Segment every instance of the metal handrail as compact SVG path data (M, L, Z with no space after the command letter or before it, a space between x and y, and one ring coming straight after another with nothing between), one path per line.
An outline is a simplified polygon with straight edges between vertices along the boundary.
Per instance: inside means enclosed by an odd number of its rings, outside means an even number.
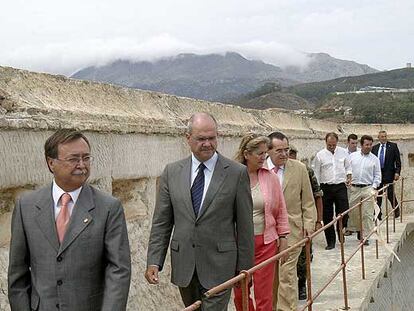
M299 241L288 248L245 271L241 271L238 275L208 290L204 295L208 298L213 296L227 289L234 287L237 283L241 283L242 293L243 311L248 311L248 288L250 279L253 273L267 265L277 261L288 252L296 248L306 246L306 261L308 298L306 304L299 310L302 311L306 309L312 311L312 306L314 302L332 282L342 270L345 311L349 309L348 300L346 272L346 267L349 261L361 250L361 267L362 279L365 279L364 243L370 236L376 232L378 226L386 222L386 231L387 243L389 243L389 218L397 208L400 208L400 221L402 224L403 218L403 202L413 202L414 199L404 200L404 180L408 177L401 177L401 192L400 203L395 204L395 199L396 195L394 191L393 207L390 212L388 208L387 190L390 185L395 186L396 182L384 185L378 192L364 199L336 217L330 222L308 236ZM326 283L312 296L312 288L310 262L311 258L310 249L312 240L326 229L332 226L339 221L341 263L337 269L331 274ZM362 212L362 203L378 196L383 196L385 200L385 213L383 218L380 222L376 221L374 228L363 239ZM359 226L361 239L357 248L353 251L349 257L345 259L343 228L343 218L357 207L359 210ZM198 300L191 305L182 310L187 311L197 310L201 305L203 301ZM378 240L376 240L376 259L378 259ZM395 216L393 219L393 232L395 232Z

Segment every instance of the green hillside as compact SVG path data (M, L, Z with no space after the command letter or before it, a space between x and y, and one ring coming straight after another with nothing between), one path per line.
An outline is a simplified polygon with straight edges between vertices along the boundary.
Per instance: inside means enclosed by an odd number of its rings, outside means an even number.
M368 86L399 88L414 88L414 68L406 68L402 69L399 69L358 76L340 78L332 80L296 85L285 89L285 91L295 94L313 103L317 106L321 105L324 98L329 94L334 92L355 91Z
M321 108L314 113L314 117L318 118L329 119L345 122L368 123L414 123L414 93L366 93L362 94L354 94L332 95L327 96L321 103ZM352 108L348 114L344 114L344 109L337 109L343 107L348 107Z

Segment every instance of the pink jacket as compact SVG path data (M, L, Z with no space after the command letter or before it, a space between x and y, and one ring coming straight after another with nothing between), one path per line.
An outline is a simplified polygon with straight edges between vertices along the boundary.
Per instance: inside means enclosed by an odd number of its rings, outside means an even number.
M277 176L263 166L258 172L258 178L261 191L264 199L265 205L264 209L265 211L264 243L267 244L279 238L280 235L286 235L290 233L287 211L282 189Z

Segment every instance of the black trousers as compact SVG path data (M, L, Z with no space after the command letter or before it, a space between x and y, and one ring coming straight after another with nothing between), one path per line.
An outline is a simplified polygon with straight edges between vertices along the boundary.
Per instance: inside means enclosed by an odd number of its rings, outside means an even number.
M321 188L323 191L323 220L325 225L333 220L334 216L344 212L349 209L349 205L347 193L347 188L344 182L339 184L321 184ZM332 226L324 230L326 239L328 245L334 246L336 240L334 227ZM345 215L343 219L343 227L347 227L348 215ZM338 237L338 242L340 238L339 229L339 225L337 222L336 226Z
M228 308L228 304L230 299L231 293L231 289L227 289L209 298L204 297L204 293L208 291L201 285L197 275L196 270L190 283L187 287L179 287L180 294L185 306L187 307L195 302L195 301L200 300L202 301L201 311L226 311Z
M388 205L393 208L398 205L398 202L395 196L394 189L394 185L392 184L391 183L387 189L387 198L390 202L392 204ZM382 202L382 197L377 197L377 203L380 208L381 208ZM380 184L379 189L383 187L383 186L388 183L383 181L383 182ZM378 217L381 221L382 217L382 213L381 211ZM396 210L396 214L399 215L399 208ZM395 198L395 205L393 205L394 201L394 196Z

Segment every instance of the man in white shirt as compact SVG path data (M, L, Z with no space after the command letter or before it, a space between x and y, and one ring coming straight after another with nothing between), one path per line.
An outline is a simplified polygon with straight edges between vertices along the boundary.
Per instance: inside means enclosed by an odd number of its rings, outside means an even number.
M374 212L375 196L373 196L381 182L381 168L379 159L372 153L371 153L373 141L372 137L364 134L361 138L361 151L351 154L350 158L353 175L352 178L352 184L350 190L350 205L353 206L362 200L370 197L369 200L362 203L362 228L365 236L373 229L373 216ZM349 225L349 230L360 232L360 224L359 209L355 209L350 212ZM363 235L358 234L358 238L362 239ZM367 245L369 244L368 240L363 244Z
M358 136L355 134L352 133L348 135L347 140L347 145L346 149L347 149L349 155L350 155L355 152L361 150L358 146ZM348 229L347 228L344 232L344 236L348 236L353 234L353 232ZM350 189L348 189L348 202L350 202ZM350 207L352 206L351 204Z
M349 134L347 138L347 148L348 154L350 154L352 153L360 150L360 148L358 148L358 136L355 134Z
M335 205L335 214L337 215L345 211L349 208L347 189L351 182L352 175L351 164L350 166L348 151L344 148L337 146L338 140L338 135L332 132L325 135L326 148L319 151L316 155L312 166L324 194L323 199L323 218L324 224L331 222L334 216L334 203ZM326 250L334 249L336 239L333 225L325 230L325 235L327 243ZM349 217L344 216L343 223L344 227L347 227L347 218ZM338 239L340 239L339 228L337 223Z

